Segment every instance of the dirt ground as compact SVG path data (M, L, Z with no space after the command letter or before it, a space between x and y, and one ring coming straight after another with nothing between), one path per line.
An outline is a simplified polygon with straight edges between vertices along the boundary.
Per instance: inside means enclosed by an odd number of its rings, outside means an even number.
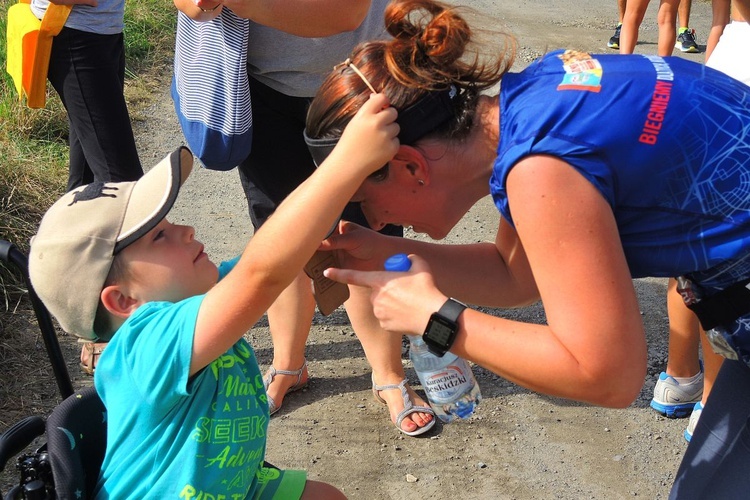
M398 432L389 419L386 408L373 400L370 390L370 369L342 308L327 317L315 316L306 352L311 379L309 388L285 398L283 410L270 421L267 459L279 467L306 469L311 478L330 482L355 499L456 498L507 499L666 498L686 444L682 436L687 421L664 419L648 407L655 379L666 365L667 339L664 279L635 280L649 343L648 375L639 398L625 410L605 409L541 396L519 387L479 367L474 368L484 399L470 420L440 426L421 438L409 438ZM475 0L466 3L497 20L496 24L515 35L519 42L518 70L545 51L563 47L602 53L618 19L615 0L536 0L506 1ZM252 233L236 170L225 173L196 169L184 188L170 219L195 225L198 235L216 261L239 253ZM137 139L144 166L151 166L183 142L168 92L168 76L153 105L136 117ZM484 199L469 212L445 241L463 243L493 239L499 215L488 199ZM267 324L263 320L247 334L263 367L273 357ZM652 2L641 30L637 53L656 53L656 2ZM696 29L703 48L711 21L710 2L694 1L690 25ZM544 311L539 305L517 310L486 310L493 314L534 322L544 322ZM67 336L61 339L77 386L91 383L77 368L77 344ZM56 397L52 378L47 386L33 389L28 411L45 407L40 401ZM418 381L408 361L404 359L411 382L418 388ZM702 63L703 53L679 55ZM612 117L611 126L617 127L617 116Z

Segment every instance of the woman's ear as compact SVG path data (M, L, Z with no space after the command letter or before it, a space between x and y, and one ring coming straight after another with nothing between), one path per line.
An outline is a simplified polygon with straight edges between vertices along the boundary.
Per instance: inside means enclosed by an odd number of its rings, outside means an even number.
M405 174L411 176L413 181L422 186L429 184L429 165L422 152L414 147L402 145L394 158L391 162L392 166L401 167L399 174Z
M115 316L123 319L127 318L141 305L140 301L126 294L125 289L119 285L116 284L107 286L103 289L100 296L102 303L109 313Z

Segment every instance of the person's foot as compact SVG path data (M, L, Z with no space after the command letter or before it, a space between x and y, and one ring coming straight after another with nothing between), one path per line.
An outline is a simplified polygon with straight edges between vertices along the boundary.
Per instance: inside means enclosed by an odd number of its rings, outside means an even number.
M690 442L692 438L694 432L703 409L704 408L701 402L695 403L695 405L690 416L686 430L684 432L684 437L686 441Z
M655 410L665 416L671 418L683 418L688 416L693 410L696 403L701 401L703 393L703 373L696 375L690 383L681 384L673 377L669 375L665 372L661 372L654 389L654 395L650 405Z
M689 28L677 35L677 39L675 44L675 48L678 48L681 52L690 53L697 53L700 51L697 43L695 37L695 30Z
M618 23L615 30L614 34L609 40L606 47L613 49L619 49L620 35L622 24Z
M309 376L306 359L301 368L294 370L288 370L276 368L272 365L266 373L263 380L269 404L269 413L272 415L281 409L285 395L287 394L307 387Z
M412 433L421 428L432 426L436 417L430 413L418 411L414 411L403 418L400 427L401 430L407 433ZM387 404L391 420L396 425L399 414L405 409L405 403L402 394L399 390L379 390L376 394ZM414 406L423 406L429 408L429 404L414 391L408 383L405 387L408 395ZM380 385L398 385L401 380L396 380L390 384L377 384Z

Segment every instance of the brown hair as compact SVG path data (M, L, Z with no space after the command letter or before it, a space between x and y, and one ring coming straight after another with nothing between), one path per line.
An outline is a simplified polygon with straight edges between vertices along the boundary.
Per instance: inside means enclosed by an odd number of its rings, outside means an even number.
M443 90L453 86L459 91L459 98L454 100L456 117L428 135L455 138L465 137L471 127L477 99L480 92L495 85L512 65L515 53L515 40L509 35L501 35L505 42L496 56L488 59L482 56L473 30L459 11L474 12L469 9L452 7L434 0L394 0L385 9L385 26L394 39L365 42L354 48L350 59L372 84L376 90L385 94L395 108L402 110L413 104L432 91ZM338 137L356 112L369 97L370 92L360 77L349 66L339 66L329 75L321 86L308 111L306 134L313 139Z

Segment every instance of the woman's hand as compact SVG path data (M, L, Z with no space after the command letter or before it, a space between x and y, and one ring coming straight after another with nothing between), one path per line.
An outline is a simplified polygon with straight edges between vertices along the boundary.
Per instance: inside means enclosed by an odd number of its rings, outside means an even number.
M326 37L354 30L360 25L367 15L371 5L371 0L318 0L314 1L304 0L269 0L263 1L249 0L223 0L225 7L230 9L239 17L249 19L256 23L300 37Z
M207 13L216 11L222 5L222 1L212 0L195 0L195 4L202 12Z
M176 8L195 21L202 22L209 21L217 17L220 13L224 5L223 0L173 0L174 4Z
M370 288L374 314L383 329L400 334L415 335L422 334L432 313L438 311L448 298L437 289L427 262L415 255L409 255L413 267L407 272L375 271L365 271L329 268L323 274L330 279L343 283Z

